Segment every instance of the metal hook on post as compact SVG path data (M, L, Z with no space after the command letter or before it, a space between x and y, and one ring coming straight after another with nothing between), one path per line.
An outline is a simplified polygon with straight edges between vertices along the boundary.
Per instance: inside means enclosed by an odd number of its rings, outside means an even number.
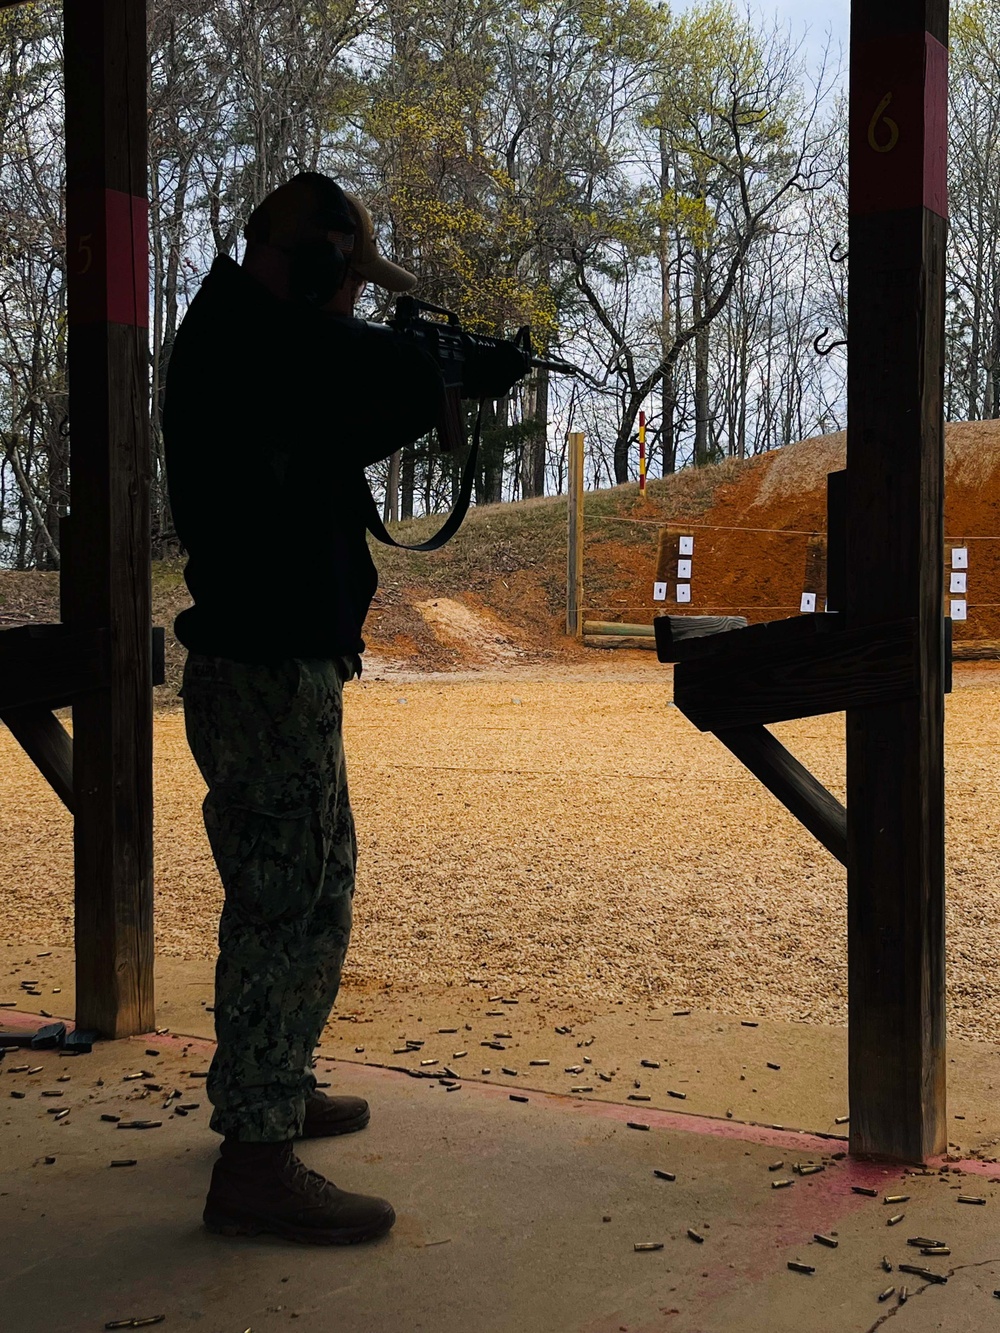
M844 263L849 257L849 251L845 249L843 254L838 255L837 252L841 244L838 240L834 245L829 253L829 257L832 262L838 264Z
M813 342L814 351L818 356L825 357L838 347L843 346L847 346L847 340L841 340L833 342L826 348L821 348L820 344L823 338L825 338L829 332L829 328L825 328L819 336Z

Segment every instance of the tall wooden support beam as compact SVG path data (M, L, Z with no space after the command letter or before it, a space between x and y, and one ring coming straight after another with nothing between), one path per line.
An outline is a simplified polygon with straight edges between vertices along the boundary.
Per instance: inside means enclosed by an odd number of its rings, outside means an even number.
M849 709L847 723L849 1002L849 1063L852 1152L917 1161L945 1148L943 721L942 581L944 264L945 260L948 0L854 0L851 33L850 142L850 323L849 334L846 618L852 631L910 617L917 621L917 691L914 697Z
M73 775L75 824L77 1022L112 1038L153 1028L152 827L152 706L150 656L150 587L148 389L148 266L146 156L146 17L144 0L64 0L67 203L68 356L71 435L71 513L63 528L62 620L75 627L109 628L109 685L74 701Z

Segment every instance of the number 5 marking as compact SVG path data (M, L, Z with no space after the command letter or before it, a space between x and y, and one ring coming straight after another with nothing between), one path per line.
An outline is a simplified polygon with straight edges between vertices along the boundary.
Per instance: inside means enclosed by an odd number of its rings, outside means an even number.
M93 256L92 249L87 243L91 238L94 233L89 233L80 237L78 246L78 250L81 256L85 256L82 266L78 270L78 274L82 275L89 271L92 264Z
M891 118L884 115L892 100L892 92L886 94L874 112L868 127L868 141L871 148L878 153L888 153L896 147L899 139L899 129L897 123ZM880 118L889 129L889 136L887 142L879 143L876 138L876 130Z

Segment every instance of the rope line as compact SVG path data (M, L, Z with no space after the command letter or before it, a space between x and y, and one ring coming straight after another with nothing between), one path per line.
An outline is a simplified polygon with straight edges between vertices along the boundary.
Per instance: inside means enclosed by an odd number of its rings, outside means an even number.
M607 515L585 515L585 522L601 523L606 522L627 523L677 529L676 535L682 535L679 529L683 528L688 531L728 531L783 535L827 536L826 530L815 530L779 529L733 525L715 525L686 523L682 520L668 519L640 519ZM944 536L944 543L961 544L974 541L1000 541L1000 535L986 535L964 536L958 537Z

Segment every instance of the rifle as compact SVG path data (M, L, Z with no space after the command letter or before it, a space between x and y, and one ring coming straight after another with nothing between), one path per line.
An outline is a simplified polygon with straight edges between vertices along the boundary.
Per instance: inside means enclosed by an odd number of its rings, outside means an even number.
M511 340L471 333L462 328L458 315L445 308L407 295L400 295L388 328L409 338L430 355L441 371L445 386L444 404L436 427L442 452L452 452L467 440L462 398L480 400L472 446L464 469L459 497L453 510L438 533L425 542L409 546L396 542L386 531L373 498L368 528L377 539L385 544L418 551L438 550L457 532L467 512L475 479L481 435L482 410L485 399L502 397L533 369L544 369L563 374L581 374L579 368L565 361L540 358L533 351L530 326L522 326Z

